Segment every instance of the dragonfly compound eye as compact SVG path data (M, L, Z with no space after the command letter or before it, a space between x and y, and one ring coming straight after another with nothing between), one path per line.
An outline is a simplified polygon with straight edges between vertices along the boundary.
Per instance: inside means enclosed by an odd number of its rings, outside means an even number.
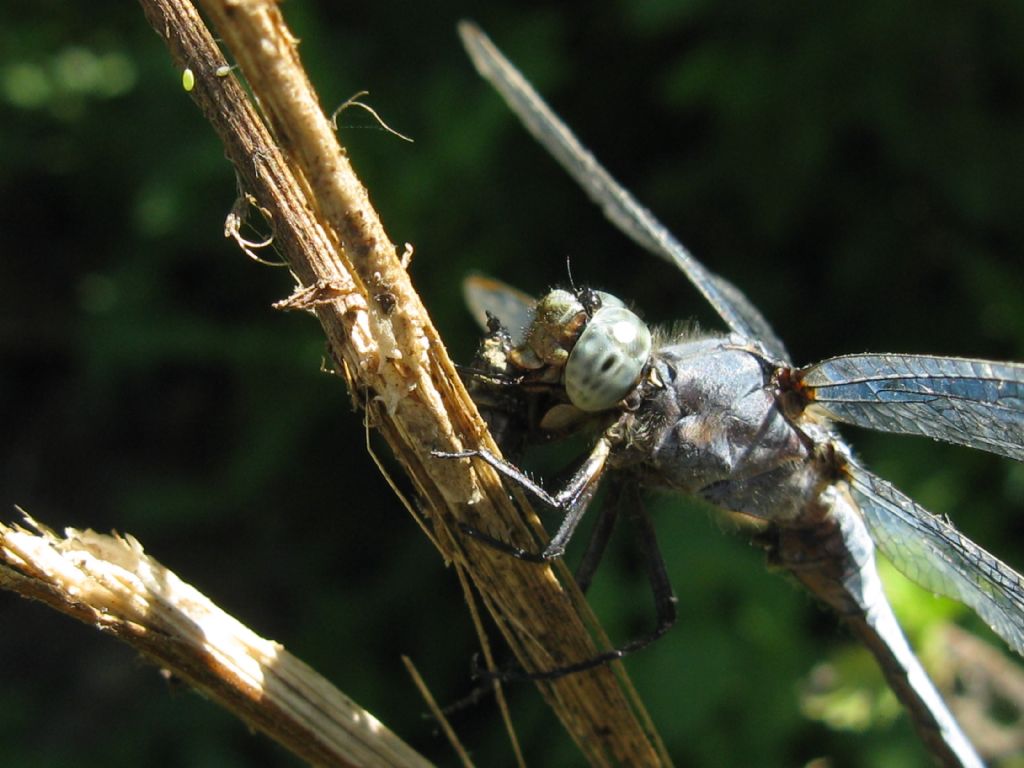
M636 384L651 352L652 342L649 329L637 315L622 306L604 306L594 314L574 346L566 364L564 375L566 393L573 404L582 411L597 412L611 408L628 394Z

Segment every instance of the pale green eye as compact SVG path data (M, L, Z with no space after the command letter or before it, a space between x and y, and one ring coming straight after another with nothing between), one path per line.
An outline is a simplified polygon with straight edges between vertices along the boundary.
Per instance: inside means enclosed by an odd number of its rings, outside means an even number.
M634 388L650 355L652 344L650 331L638 316L623 306L604 306L595 313L573 348L565 367L564 377L566 392L572 404L583 411L596 412L612 408Z

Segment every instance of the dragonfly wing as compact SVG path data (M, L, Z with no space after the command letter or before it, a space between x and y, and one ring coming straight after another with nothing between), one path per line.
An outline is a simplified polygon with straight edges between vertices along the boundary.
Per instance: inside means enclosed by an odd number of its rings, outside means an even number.
M521 343L526 329L532 323L536 300L527 294L500 281L474 272L463 281L463 295L470 312L483 330L488 330L488 313L497 318L509 333L515 346Z
M1017 572L961 534L951 525L927 511L886 481L852 463L847 467L850 493L860 508L874 541L890 561L909 578L929 590L955 599L970 607L1018 653L1024 655L1024 580Z
M458 27L463 42L479 73L491 83L533 136L562 166L619 229L642 247L680 268L731 328L751 342L760 343L767 354L780 361L788 360L786 349L762 315L737 288L710 272L608 173L567 127L551 110L521 74L500 52L478 27L463 21Z
M1024 365L970 359L890 354L864 354L836 357L801 370L798 375L809 399L817 408L835 420L882 431L922 435L991 452L1024 462Z

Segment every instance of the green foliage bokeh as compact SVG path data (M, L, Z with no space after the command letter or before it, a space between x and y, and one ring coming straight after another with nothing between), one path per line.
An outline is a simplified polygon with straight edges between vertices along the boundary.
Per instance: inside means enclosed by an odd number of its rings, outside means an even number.
M301 54L328 110L361 89L390 125L416 139L403 144L353 109L341 115L341 136L394 241L414 244L413 277L458 360L468 360L477 334L458 299L461 276L478 268L535 293L564 280L567 255L576 279L613 290L660 323L692 317L713 328L716 322L676 271L642 254L616 233L521 129L467 63L454 33L455 21L471 14L550 99L592 149L707 265L749 292L802 364L843 352L900 351L1024 360L1024 321L1019 258L1024 239L1024 7L1009 0L984 4L597 2L584 6L510 3L346 4L292 0L281 7L302 41ZM397 657L411 655L441 702L466 692L474 638L457 584L380 477L365 450L363 427L339 381L320 372L323 340L312 318L269 309L292 289L288 273L249 262L221 233L236 192L233 172L137 6L43 2L7 9L0 33L0 427L0 504L20 504L45 523L131 532L159 559L258 631L279 640L439 764L456 762L429 723ZM903 718L858 732L832 730L800 713L800 686L815 665L847 652L848 638L794 586L771 574L743 536L670 499L658 498L659 532L680 601L680 627L628 665L678 765L793 766L824 755L836 766L925 765L928 761ZM293 766L295 760L194 694L170 687L127 649L36 606L0 593L0 763L15 766ZM864 461L1013 564L1024 566L1024 473L1005 462L916 439L852 434ZM626 547L614 553L593 587L592 602L616 638L638 634L651 619L643 576ZM577 753L529 685L511 690L513 713L532 766L579 765ZM497 714L485 705L455 723L482 766L511 763Z

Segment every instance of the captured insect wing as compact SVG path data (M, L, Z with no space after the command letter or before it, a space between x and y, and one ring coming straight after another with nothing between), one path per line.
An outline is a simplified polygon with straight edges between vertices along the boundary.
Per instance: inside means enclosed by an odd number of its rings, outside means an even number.
M478 273L467 276L463 283L463 295L468 308L480 327L486 331L490 331L489 318L493 316L507 332L512 346L521 344L528 328L532 322L537 302L533 297L502 282Z

